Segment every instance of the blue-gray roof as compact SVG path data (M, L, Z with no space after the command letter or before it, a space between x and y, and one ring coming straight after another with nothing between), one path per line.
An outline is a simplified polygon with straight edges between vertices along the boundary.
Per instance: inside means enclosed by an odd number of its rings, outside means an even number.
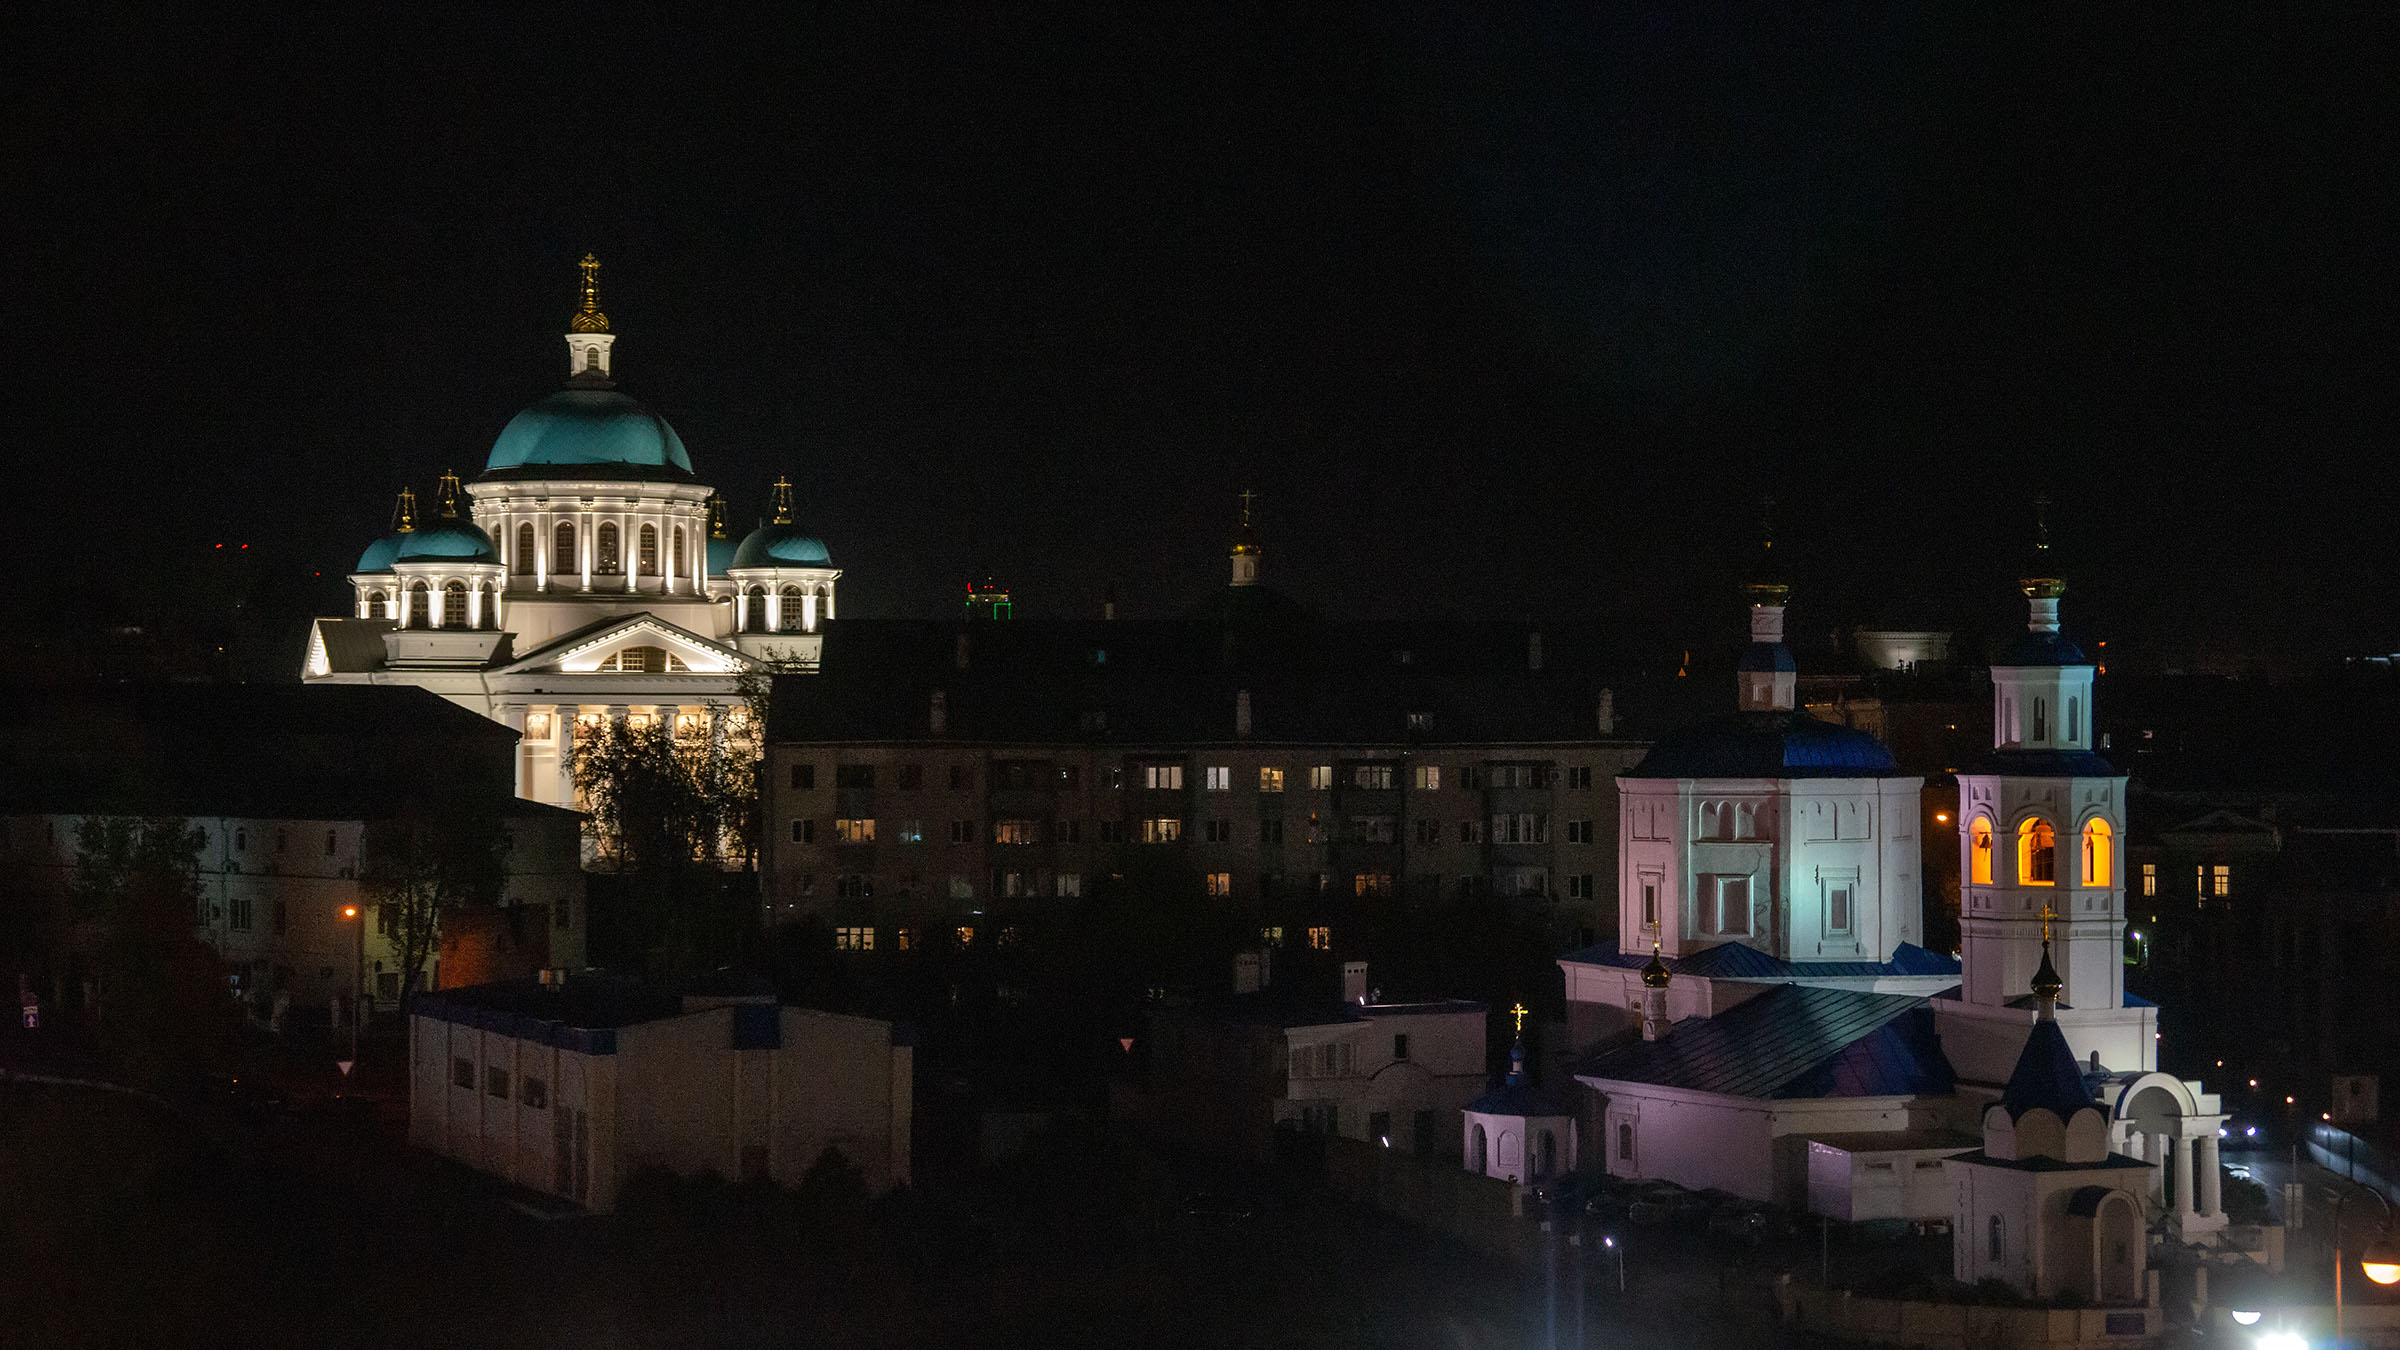
M395 532L382 537L371 543L363 553L353 571L357 573L370 573L388 571L402 543L407 539L407 535Z
M1709 947L1686 956L1662 958L1672 974L1707 978L1748 979L1790 979L1812 977L1955 976L1962 970L1958 959L1908 943L1899 944L1888 962L1858 961L1788 962L1736 941ZM1650 959L1649 951L1624 952L1609 943L1566 954L1563 960L1629 969L1639 968Z
M669 476L690 476L693 468L680 438L665 420L629 396L606 389L572 388L553 393L517 414L497 437L487 462L487 473L541 466L615 466L680 472Z
M2081 1067L2055 1019L2037 1019L1999 1101L2013 1121L2034 1108L2048 1108L2063 1121L2071 1118L2076 1111L2093 1105L2095 1099L2085 1081Z
M1765 1099L1944 1094L1955 1089L1955 1073L1943 1053L1930 1007L1924 998L1784 984L1717 1016L1679 1021L1658 1041L1629 1041L1588 1056L1574 1068L1577 1076L1743 1097Z
M498 563L498 553L493 541L480 527L462 521L449 520L438 522L430 529L399 535L393 562L460 561L482 563Z
M1852 778L1898 776L1901 772L1889 750L1871 734L1824 721L1796 711L1777 712L1735 712L1663 736L1627 777L1632 779L1791 778Z
M830 563L829 553L823 542L798 524L763 525L742 540L728 564L733 568L770 568L784 566L824 566Z
M2051 667L2085 665L2090 663L2079 647L2061 634L2054 632L2040 633L2028 631L2013 640L1992 663L1996 667Z

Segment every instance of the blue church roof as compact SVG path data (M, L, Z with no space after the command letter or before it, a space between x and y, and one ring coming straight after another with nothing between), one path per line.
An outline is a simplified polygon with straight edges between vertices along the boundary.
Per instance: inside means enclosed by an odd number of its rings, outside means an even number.
M706 543L707 553L706 562L708 575L721 577L732 564L738 548L738 542L728 538L718 538L711 536Z
M1574 1067L1578 1076L1761 1099L1943 1094L1955 1090L1956 1075L1942 1050L1930 1006L1920 997L1787 985L1776 987L1718 1016L1679 1021L1658 1041L1630 1041L1593 1053Z
M392 561L400 562L463 561L495 564L499 558L494 543L481 528L462 521L450 520L436 523L432 528L396 536L398 542Z
M822 566L830 564L830 555L824 543L801 526L794 524L770 524L757 529L740 542L728 565L735 568L769 568L781 566Z
M2080 1109L2093 1105L2094 1099L2084 1079L2082 1069L2055 1019L2037 1020L1999 1101L2013 1121L2034 1108L2048 1108L2065 1121Z
M2090 664L2085 655L2075 643L2056 632L2039 633L2027 631L2016 638L1992 663L1997 667L2052 667Z
M693 468L680 438L666 421L629 396L606 389L570 388L550 395L517 414L497 437L486 465L486 474L548 466L663 470L689 476Z
M1672 974L1708 978L1747 979L1788 979L1810 977L1955 976L1962 970L1958 960L1911 943L1898 944L1889 962L1859 961L1790 962L1737 942L1713 946L1687 956L1662 958ZM1650 952L1620 952L1613 944L1603 944L1568 954L1564 960L1633 970L1647 963Z
M1824 721L1796 711L1744 712L1723 715L1660 737L1641 762L1624 776L1635 779L1784 778L1851 778L1895 776L1901 772L1889 750L1871 734Z
M370 544L360 557L353 571L357 573L388 572L400 546L407 536L398 532L381 537Z

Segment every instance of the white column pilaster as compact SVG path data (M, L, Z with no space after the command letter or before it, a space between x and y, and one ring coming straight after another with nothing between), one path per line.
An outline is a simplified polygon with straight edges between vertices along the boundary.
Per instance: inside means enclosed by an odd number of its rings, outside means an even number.
M2180 1220L2195 1216L2194 1195L2193 1140L2179 1135L2173 1140L2173 1159L2175 1194L2175 1210Z
M2205 1217L2216 1217L2222 1214L2222 1179L2219 1139L2212 1134L2201 1137L2198 1161L2200 1170L2198 1194L2200 1213Z

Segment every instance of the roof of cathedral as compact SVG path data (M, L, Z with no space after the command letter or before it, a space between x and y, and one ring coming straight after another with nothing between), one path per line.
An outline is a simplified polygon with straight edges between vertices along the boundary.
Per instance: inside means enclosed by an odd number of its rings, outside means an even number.
M426 529L392 536L395 545L391 562L458 561L480 563L498 563L498 553L493 541L480 527L461 520L441 520ZM360 571L367 570L363 556Z
M2010 1170L2034 1172L2130 1170L2150 1168L2151 1164L2119 1154L2091 1161L2070 1161L2045 1155L2026 1158L2009 1159L1997 1158L1979 1149L1947 1160L1966 1164Z
M805 527L794 523L764 524L747 535L733 551L727 564L727 568L771 568L785 566L829 566L830 558L826 545Z
M1745 711L1724 714L1662 736L1642 761L1624 776L1633 779L1850 778L1897 776L1901 772L1891 752L1872 734L1830 723L1798 711Z
M1997 749L1981 754L1969 767L1968 772L2029 777L2123 777L2123 771L2102 755L2090 750Z
M2085 654L2076 644L2059 633L2026 631L2020 634L1992 660L1995 667L2053 667L2091 664Z
M2094 1105L2094 1097L2084 1078L2083 1070L2056 1021L2046 1016L2036 1021L1999 1101L2013 1121L2036 1107L2050 1109L2064 1122L2080 1109Z
M1955 1089L1956 1075L1942 1051L1931 1010L1921 997L1783 984L1714 1017L1684 1019L1657 1041L1630 1040L1595 1052L1575 1065L1576 1077L1643 1084L1733 1096L1767 1099L1941 1094Z
M352 673L382 669L389 654L383 636L396 630L397 622L390 619L323 618L316 621L316 633L324 644L328 673Z
M524 477L528 472L553 467L616 470L607 476L689 478L693 468L680 438L667 421L627 395L602 388L573 387L551 394L518 413L499 434L487 461L485 477Z
M1962 970L1958 959L1928 950L1910 942L1897 945L1889 962L1861 961L1792 962L1778 958L1737 941L1709 947L1687 956L1663 959L1672 975L1730 979L1788 979L1812 977L1955 976ZM1651 953L1621 951L1611 942L1569 953L1560 960L1628 969L1642 968L1651 958Z
M362 574L388 571L401 545L410 538L409 532L396 532L381 537L370 544L360 557L353 571Z

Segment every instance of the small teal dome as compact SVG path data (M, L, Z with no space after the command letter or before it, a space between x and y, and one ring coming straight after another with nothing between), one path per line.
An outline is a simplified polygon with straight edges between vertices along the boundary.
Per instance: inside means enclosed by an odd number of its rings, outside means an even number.
M400 547L410 536L402 533L392 533L376 540L362 553L354 570L355 573L372 573L389 571Z
M732 568L767 568L791 566L825 566L830 564L830 555L824 543L798 524L770 524L755 530L740 543L728 565Z
M486 473L552 466L627 466L693 473L691 463L679 436L666 421L629 396L606 389L572 388L547 396L516 415L497 437L486 465Z
M708 574L712 576L721 576L733 565L739 546L737 542L731 539L711 536L707 541L707 555L706 562Z
M397 536L397 547L393 557L394 562L421 562L452 561L496 564L499 560L496 547L487 534L477 526L459 521L439 521L430 529Z

